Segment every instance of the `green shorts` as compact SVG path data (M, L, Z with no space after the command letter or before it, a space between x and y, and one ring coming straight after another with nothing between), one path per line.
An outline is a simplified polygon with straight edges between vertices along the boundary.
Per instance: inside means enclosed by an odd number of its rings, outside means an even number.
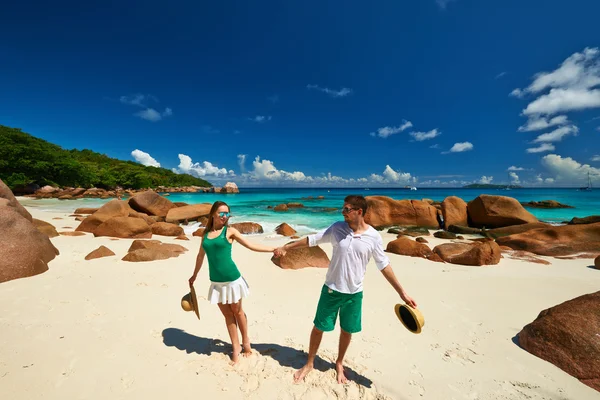
M334 330L339 311L341 329L349 333L356 333L361 331L362 305L363 294L362 291L354 294L347 294L334 291L323 284L314 322L315 327L320 330L326 332Z

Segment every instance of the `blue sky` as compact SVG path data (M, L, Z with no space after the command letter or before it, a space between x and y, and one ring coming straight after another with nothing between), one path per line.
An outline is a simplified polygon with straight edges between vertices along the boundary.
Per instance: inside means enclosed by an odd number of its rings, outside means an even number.
M597 22L600 1L508 0L502 2L473 0L335 1L222 1L216 2L159 2L155 1L97 2L13 2L3 5L0 20L0 124L17 127L65 148L87 148L115 157L192 173L216 184L232 181L241 186L459 186L469 183L519 183L526 186L578 186L600 170L600 35Z

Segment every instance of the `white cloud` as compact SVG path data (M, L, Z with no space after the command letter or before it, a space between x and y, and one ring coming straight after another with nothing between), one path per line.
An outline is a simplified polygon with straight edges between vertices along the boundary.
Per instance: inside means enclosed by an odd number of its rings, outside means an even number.
M521 171L525 170L525 169L521 167L511 166L506 170L509 171Z
M563 137L570 134L577 135L579 129L573 125L568 126L564 126L554 130L553 132L543 134L537 137L532 143L549 142L554 142L561 141Z
M537 93L549 88L572 88L587 89L600 84L600 64L597 59L600 52L598 48L585 48L582 53L575 53L566 59L559 68L551 72L544 72L536 74L533 83L523 91L530 93Z
M172 111L170 108L166 108L162 114L158 111L153 108L148 108L133 114L138 117L152 122L156 122L161 120L165 117L172 115Z
M374 137L377 136L377 137L386 138L394 134L400 133L407 129L411 128L414 125L409 121L403 120L402 125L396 127L392 127L388 126L377 129L377 132L371 132L370 135Z
M211 176L218 177L231 176L235 175L232 171L228 171L224 168L219 168L206 160L202 163L194 163L190 157L183 154L178 155L180 162L179 167L172 170L177 173L184 173L196 176L197 177L204 177Z
M569 57L555 70L551 72L542 72L535 75L532 83L526 89L516 89L510 94L517 97L522 97L527 94L538 94L549 89L549 93L542 95L530 103L523 112L524 115L550 115L560 112L572 111L600 107L600 90L593 88L600 85L600 50L596 48L585 48L583 52L577 52Z
M450 152L462 152L471 150L475 147L469 142L464 142L460 143L455 143L449 151Z
M555 150L555 146L550 143L543 143L539 146L534 148L530 148L526 149L527 153L537 153L549 151L553 151Z
M312 90L317 90L325 93L329 95L334 98L345 97L353 93L352 89L348 88L343 88L339 90L330 89L325 87L321 87L317 85L312 84L308 84L310 85L307 85L307 89Z
M564 157L554 154L550 154L542 157L542 165L548 170L551 175L554 175L554 181L558 182L571 184L581 182L579 183L587 182L587 176L589 172L593 176L600 176L600 169L592 167L587 164L581 164L570 157Z
M519 176L514 172L510 172L509 175L511 179L511 182L515 184L519 184L520 182Z
M402 183L407 183L411 181L411 175L410 173L406 173L398 172L394 170L388 165L387 164L383 174L384 177L387 182Z
M159 162L158 162L149 154L138 149L133 150L131 154L137 162L143 164L141 165L159 167L161 166Z
M502 72L498 74L497 74L494 79L496 79L496 80L501 78L507 74L507 72Z
M592 108L600 107L600 90L596 89L552 89L549 94L543 95L528 105L524 111L524 115L541 114L547 114L549 115L561 112L581 110Z
M522 126L517 129L521 132L526 132L539 130L546 129L553 126L560 125L564 125L568 123L568 117L564 115L560 115L562 116L557 116L549 120L547 118L540 116L534 116L530 117L526 124Z
M591 161L596 162L600 162L600 155L594 155L591 159Z
M435 144L428 147L434 149L438 149L440 148L439 144Z
M482 176L479 181L478 183L485 184L490 184L493 180L493 176Z
M245 171L245 165L246 155L244 154L238 154L237 156L238 162L239 168L240 166L240 170L243 174Z
M266 116L258 115L252 118L249 118L249 120L259 123L263 123L264 122L269 121L273 118L270 116Z
M434 129L428 132L410 132L410 135L417 141L422 141L432 139L442 134L441 133L440 131L439 133L437 129ZM463 151L465 150L460 150Z

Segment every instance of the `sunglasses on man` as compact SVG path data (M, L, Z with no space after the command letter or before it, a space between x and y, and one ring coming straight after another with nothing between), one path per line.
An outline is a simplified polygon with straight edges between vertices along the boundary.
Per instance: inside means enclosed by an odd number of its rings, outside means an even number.
M342 213L349 213L349 212L354 210L358 210L358 208L344 207L342 209Z

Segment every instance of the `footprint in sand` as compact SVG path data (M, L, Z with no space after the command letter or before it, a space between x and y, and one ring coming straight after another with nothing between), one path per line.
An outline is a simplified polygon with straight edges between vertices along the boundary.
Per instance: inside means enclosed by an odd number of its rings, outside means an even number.
M444 361L453 362L458 363L463 365L472 364L476 363L476 361L472 359L479 354L469 348L464 348L458 345L455 345L455 348L446 350L442 357Z
M135 379L132 377L128 375L126 375L121 377L121 383L123 387L123 388L127 390L131 388L135 382Z

